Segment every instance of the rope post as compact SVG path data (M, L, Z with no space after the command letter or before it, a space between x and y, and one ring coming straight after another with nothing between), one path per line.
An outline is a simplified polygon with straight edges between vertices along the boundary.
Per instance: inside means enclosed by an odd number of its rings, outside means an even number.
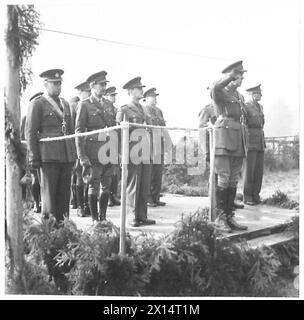
M216 218L215 213L216 202L215 193L215 170L214 166L215 158L215 145L214 141L215 136L215 132L214 128L210 128L209 133L209 137L210 157L210 166L209 187L209 211L210 213L209 218L212 223Z
M125 248L126 226L126 197L127 177L128 173L129 151L129 122L126 121L126 117L125 115L122 123L121 121L122 131L122 140L121 144L122 152L121 161L122 165L121 186L121 205L120 218L121 216L120 223L120 239L119 254L124 257L125 253Z

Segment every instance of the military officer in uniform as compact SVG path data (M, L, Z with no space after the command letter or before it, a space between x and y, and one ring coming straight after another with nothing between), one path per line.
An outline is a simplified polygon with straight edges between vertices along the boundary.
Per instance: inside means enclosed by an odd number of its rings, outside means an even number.
M28 150L29 166L33 169L40 169L41 183L41 190L42 212L44 218L48 218L51 213L58 222L69 216L69 204L70 194L71 172L72 166L76 159L75 144L73 139L69 139L49 142L41 142L39 139L50 137L59 137L74 133L74 129L72 115L68 102L59 96L61 92L62 76L64 71L60 69L53 69L41 73L40 76L44 79L45 93L39 97L31 101L28 110L26 124L26 137Z
M102 221L106 219L106 213L107 209L112 172L112 164L103 164L101 159L99 159L99 150L105 142L99 139L99 133L93 135L82 137L77 137L76 140L77 155L80 160L81 167L91 167L92 171L92 176L89 182L88 195L88 202L92 218L94 224L98 221ZM90 97L80 102L77 108L75 128L75 132L78 133L87 132L115 125L115 119L111 118L105 111L109 102L102 97L105 94L107 82L106 78L107 72L105 71L101 71L90 76L86 81L90 84L91 92ZM99 211L97 208L97 203L98 201ZM101 186L101 193L100 190L100 184Z
M133 216L132 226L137 227L141 225L146 225L155 224L155 220L149 219L147 217L147 201L150 185L147 183L150 179L150 164L146 164L142 163L136 164L130 159L128 166L127 189L127 203L128 213ZM120 123L125 119L126 121L136 123L143 124L145 123L150 125L149 120L140 103L140 101L143 97L143 87L145 87L141 82L141 77L136 77L126 83L122 88L128 90L128 94L130 98L129 103L120 107L117 113L117 122ZM137 128L130 126L130 135ZM130 152L134 143L135 142L130 142Z
M212 101L208 104L200 111L199 116L199 128L203 128L208 126L208 123L211 123L213 125L215 124L217 117L215 111L214 105L213 105ZM206 161L210 163L210 149L209 132L207 129L206 140ZM233 207L233 209L243 209L244 205L234 200ZM215 183L217 186L218 180L218 176L219 175L215 174ZM210 90L210 87L207 87L207 90Z
M41 213L40 184L38 176L38 172L37 169L34 169L30 168L30 172L27 167L27 172L24 171L25 175L30 174L31 180L31 184L30 184L32 196L34 201L33 206L33 211L37 213ZM24 115L22 119L21 126L21 140L25 140L25 133L26 119L26 115ZM39 97L43 94L43 92L39 92L35 94L29 99L29 102ZM28 159L26 159L26 164L28 161Z
M216 116L214 108L212 101L203 107L199 113L199 128L203 128L207 127L209 122L210 122L213 126L216 120ZM207 129L206 136L206 161L209 162L210 162L210 154L209 137L209 133ZM207 86L207 90L210 90L209 86L208 88Z
M72 178L71 191L72 189L72 196L71 203L74 209L77 209L77 215L83 217L90 215L90 211L88 205L88 186L84 182L82 176L82 167L78 158L73 169ZM76 86L74 89L77 90L77 96L73 97L70 101L71 108L76 116L77 107L80 101L87 99L91 95L91 90L89 84L85 81Z
M115 206L119 206L121 203L119 199L117 197L117 193L120 174L120 166L114 164L113 167L113 173L112 180L110 188L109 202L108 204L110 207ZM117 109L114 105L116 101L116 97L117 93L116 91L116 87L112 86L108 88L107 87L106 92L104 98L109 101L111 102L111 104L108 110L109 113L113 115L116 120Z
M245 107L246 111L248 134L248 148L247 157L245 162L244 175L244 189L243 191L245 204L250 205L254 205L260 203L260 194L263 176L265 144L263 126L264 128L264 117L263 108L259 102L262 96L261 85L257 86L245 90L251 95L251 101L248 102Z
M237 185L246 151L245 140L245 133L243 120L244 104L244 99L237 89L241 84L243 79L243 74L246 70L243 69L242 61L238 61L223 70L224 77L218 81L214 83L211 93L216 111L217 119L214 125L215 135L215 170L218 175L218 184L216 188L216 192L218 215L215 222L217 228L226 232L231 232L234 230L245 230L248 228L237 223L234 218L233 204L237 189Z
M158 148L152 148L152 152L161 152L160 159L160 163L151 163L151 186L149 195L148 200L148 206L153 207L161 206L165 206L167 203L160 201L160 195L162 182L162 178L164 155L164 150L163 139L161 145L161 150L155 150ZM162 111L156 106L158 93L156 93L156 88L151 88L144 92L145 107L144 105L145 112L149 115L151 125L160 126L165 126L166 124L163 115Z

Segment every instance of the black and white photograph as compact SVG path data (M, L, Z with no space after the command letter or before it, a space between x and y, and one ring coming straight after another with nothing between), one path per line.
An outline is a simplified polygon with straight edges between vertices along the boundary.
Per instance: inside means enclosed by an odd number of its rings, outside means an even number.
M101 312L102 316L136 316L140 313L164 315L201 315L203 310L189 298L197 300L229 299L236 300L268 299L297 300L302 299L300 268L300 171L303 149L303 81L304 3L300 0L187 0L110 0L94 1L33 1L29 4L2 3L3 42L3 96L2 121L3 129L1 186L2 210L2 296L5 300L16 299L134 299L134 308L116 307L110 303ZM152 298L164 302L141 311L136 302ZM166 304L165 299L188 300L186 304Z

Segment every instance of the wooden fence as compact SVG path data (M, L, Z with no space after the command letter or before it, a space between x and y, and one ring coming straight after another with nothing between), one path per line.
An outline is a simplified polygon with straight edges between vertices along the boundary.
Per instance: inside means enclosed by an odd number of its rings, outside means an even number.
M285 146L295 147L295 145L299 143L299 136L297 135L295 136L291 136L271 137L265 137L265 141L267 148L271 148L274 152L276 154L281 154L283 151Z

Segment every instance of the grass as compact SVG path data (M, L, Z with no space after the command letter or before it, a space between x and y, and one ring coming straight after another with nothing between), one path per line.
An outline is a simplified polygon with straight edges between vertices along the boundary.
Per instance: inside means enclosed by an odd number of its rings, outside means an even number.
M262 187L260 195L263 200L269 198L277 192L278 189L280 192L286 194L289 200L299 202L299 169L292 169L288 171L272 171L266 170L264 174ZM182 194L188 196L208 196L208 183L206 179L200 178L194 185L178 184L180 185L172 184L163 184L163 191L174 194ZM238 185L238 193L243 193L243 179L241 178Z
M260 195L262 199L268 198L275 194L277 190L279 190L287 195L289 199L295 201L299 202L299 185L300 181L299 176L299 169L294 169L287 171L276 171L278 172L265 171L264 174L262 187ZM238 188L239 192L242 192L243 186L243 182L244 181L240 180Z

